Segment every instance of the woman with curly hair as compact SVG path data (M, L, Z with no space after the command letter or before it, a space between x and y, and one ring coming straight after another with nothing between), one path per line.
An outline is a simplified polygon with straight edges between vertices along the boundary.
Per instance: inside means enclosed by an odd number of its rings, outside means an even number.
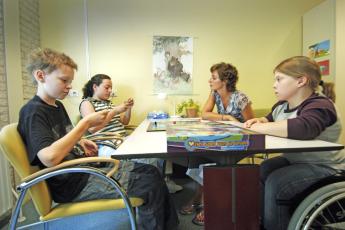
M244 122L254 117L253 111L251 106L251 102L247 96L236 88L236 84L238 80L238 72L235 66L222 62L212 66L210 69L211 77L209 81L211 92L202 110L202 119L211 120L223 120ZM197 191L192 199L180 210L180 214L185 215L196 213L195 217L193 219L193 223L199 225L204 225L204 213L202 205L203 201L203 194L202 190L203 182L203 176L202 164L213 162L221 164L223 163L223 159L219 158L215 158L205 157L206 158L190 159L187 175L197 182ZM213 112L215 104L217 108L217 113Z
M209 120L221 120L238 121L243 122L249 119L253 118L253 111L251 107L251 102L247 96L243 92L236 90L236 84L238 80L238 73L237 69L233 65L222 62L212 66L210 69L211 73L211 77L209 81L211 92L202 112L202 118ZM212 112L215 105L217 106L218 113Z

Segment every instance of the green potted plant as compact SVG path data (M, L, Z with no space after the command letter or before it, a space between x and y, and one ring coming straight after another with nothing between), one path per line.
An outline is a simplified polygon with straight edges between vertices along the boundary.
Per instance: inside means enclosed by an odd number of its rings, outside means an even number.
M188 99L178 104L176 110L177 114L178 114L184 117L197 117L200 111L200 107L198 103L197 103L192 99Z

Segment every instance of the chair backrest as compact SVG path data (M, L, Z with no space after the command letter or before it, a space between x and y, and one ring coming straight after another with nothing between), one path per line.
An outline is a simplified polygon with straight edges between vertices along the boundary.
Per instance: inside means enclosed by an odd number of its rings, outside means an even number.
M78 115L73 116L73 120L71 121L74 127L75 126L78 124L78 123L82 118L80 114L76 114Z
M258 118L261 117L263 117L267 115L271 112L271 109L269 108L263 108L259 109L255 109L253 110L254 112L254 116Z
M2 152L10 163L14 168L18 174L21 179L26 177L39 170L39 168L35 166L31 166L29 162L28 157L25 146L20 135L17 130L17 123L13 123L3 127L0 133L0 145ZM33 201L37 211L41 216L43 216L50 212L51 208L52 199L47 185L45 181L37 184L29 189L29 193Z

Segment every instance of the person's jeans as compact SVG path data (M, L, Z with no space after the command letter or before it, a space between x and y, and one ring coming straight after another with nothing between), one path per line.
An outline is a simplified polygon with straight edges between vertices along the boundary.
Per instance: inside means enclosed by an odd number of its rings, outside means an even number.
M138 208L138 225L139 229L145 229L150 230L157 229L173 229L177 228L178 222L177 214L173 203L170 197L164 180L161 174L156 167L149 165L137 163L130 161L121 161L118 171L113 177L117 180L126 191L129 196L142 198L144 200L144 204ZM99 199L104 199L119 198L120 196L109 183L101 179L96 176L90 175L87 184L78 196L72 201L81 201ZM109 171L109 167L100 168L105 171Z
M152 165L158 168L158 169L162 175L165 175L165 160L158 158L140 158L136 159L131 159L131 161L138 163L147 164ZM104 145L98 145L99 149L98 150L98 156L103 157L111 157L117 150L108 146Z
M260 173L261 193L262 197L261 201L262 213L261 212L264 227L268 230L286 230L288 226L291 217L290 208L287 204L292 198L323 178L336 174L337 171L326 166L311 164L291 164L288 160L283 157L277 157L270 159L263 162L260 167Z
M189 159L188 164L188 169L186 173L188 176L202 186L203 186L203 168L206 166L222 165L226 165L227 163L227 158L225 157L215 157L209 156L207 157L193 157Z

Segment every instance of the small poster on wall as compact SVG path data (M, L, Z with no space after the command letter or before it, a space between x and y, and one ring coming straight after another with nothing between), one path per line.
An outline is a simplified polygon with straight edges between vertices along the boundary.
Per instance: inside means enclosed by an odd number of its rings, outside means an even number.
M328 76L329 74L329 68L330 62L329 60L326 60L317 62L319 64L320 68L320 69L322 76Z
M193 59L193 37L163 36L154 36L153 41L153 93L180 94L192 94L192 81Z
M317 43L308 47L308 56L313 59L314 59L330 55L330 40L326 40L319 43Z

